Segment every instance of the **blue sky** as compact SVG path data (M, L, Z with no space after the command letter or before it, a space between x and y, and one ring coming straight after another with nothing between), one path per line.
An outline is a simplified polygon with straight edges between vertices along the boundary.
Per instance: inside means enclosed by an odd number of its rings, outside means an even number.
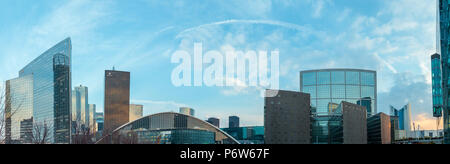
M239 115L243 125L263 125L263 99L258 96L259 92L253 88L211 87L174 87L171 82L171 72L177 65L170 62L171 54L178 50L192 51L194 42L202 42L205 51L214 50L225 51L229 49L244 50L278 50L280 54L280 88L286 90L299 90L299 71L309 69L332 68L359 68L376 70L378 74L378 110L389 114L389 104L400 107L411 101L414 120L426 128L434 128L434 121L431 117L431 94L430 55L435 52L436 4L434 0L242 0L65 0L1 0L0 8L0 80L4 81L18 76L18 71L33 59L50 47L67 37L71 37L73 46L72 67L72 86L81 85L89 87L89 102L97 105L99 110L103 110L104 70L113 68L131 72L131 103L144 104L145 114L169 111L178 111L179 106L188 106L196 109L196 116L202 119L213 116L221 118L221 125L227 125L229 115Z

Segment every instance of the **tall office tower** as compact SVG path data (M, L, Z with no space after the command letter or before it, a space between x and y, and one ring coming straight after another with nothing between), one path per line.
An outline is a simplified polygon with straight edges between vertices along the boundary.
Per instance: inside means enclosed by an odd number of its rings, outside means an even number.
M355 104L359 101L364 102L365 106L371 106L367 109L369 114L373 115L377 113L377 77L375 71L355 69L322 69L320 70L309 70L300 72L300 92L309 93L311 96L311 106L316 109L314 114L319 115L327 115L329 112L328 106L330 102L332 103L339 104L343 101L349 102Z
M130 105L129 118L129 122L130 122L134 121L143 117L143 105L131 104Z
M84 86L80 85L80 86L75 87L73 91L72 92L72 125L75 129L76 131L80 132L84 130L89 127L89 113L88 92L88 88Z
M440 55L436 53L431 56L432 76L432 86L433 112L433 116L436 117L442 117L442 109L443 105L442 92L441 64Z
M450 85L450 63L448 62L450 58L450 16L450 0L438 0L437 9L437 13L438 17L437 18L437 39L437 50L441 55L442 77L443 107L443 111L444 123L443 121L444 129L444 144L450 144L450 117L449 119L450 113L450 91L449 93Z
M33 121L33 76L31 75L26 76L6 81L5 102L5 116L0 116L6 118L5 133L5 139L6 143L31 143L30 139L32 134L28 133L33 129L32 119ZM24 125L24 120L26 122Z
M209 118L208 118L207 122L217 127L218 128L220 128L220 119L213 117Z
M95 121L96 105L94 104L89 104L89 106L88 119L87 124L90 130L90 132L95 132L96 130L95 125Z
M105 107L104 114L104 131L108 133L125 124L129 122L129 110L130 88L130 72L117 71L113 69L114 70L105 70L105 86L104 109Z
M397 109L392 106L390 106L391 117L392 116L397 116L399 121L398 120L399 126L399 130L404 130L405 132L405 136L403 137L411 137L412 133L412 122L411 117L412 119L411 112L411 106L409 103L400 109Z
M229 119L229 128L235 128L240 127L240 118L237 116L230 116Z
M187 115L194 116L195 114L195 110L191 108L187 107L182 107L178 110L181 111L179 113Z
M330 139L330 144L367 144L367 112L364 107L359 105L350 103L343 101L335 111L334 111L332 116L328 123Z
M391 144L391 123L390 116L384 113L380 113L375 115L368 118L367 121L367 135L368 144Z
M264 116L265 144L309 144L311 140L310 137L310 98L309 94L299 92L287 91L266 90L266 95L277 95L275 96L265 96Z
M20 102L13 102L11 108L14 108L15 103L24 104L25 110L20 115L25 114L28 120L32 118L33 122L33 127L43 127L42 132L46 128L50 129L49 135L47 133L48 142L53 143L70 143L71 105L71 41L69 37L51 48L42 54L27 65L23 69L19 71L19 78L11 81L9 98L13 100L20 100ZM20 127L24 127L19 125L22 120L18 119L11 120L11 125L16 127L11 127L11 130L20 129ZM31 93L33 94L32 98L19 98ZM30 84L32 80L32 86ZM32 117L29 117L31 113Z

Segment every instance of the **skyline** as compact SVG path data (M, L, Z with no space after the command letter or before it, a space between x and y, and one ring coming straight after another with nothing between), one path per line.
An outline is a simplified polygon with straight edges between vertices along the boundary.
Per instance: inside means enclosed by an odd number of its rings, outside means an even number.
M196 109L196 115L204 121L209 117L219 117L222 125L228 125L228 116L239 115L242 125L262 125L263 117L263 99L258 96L258 91L251 88L189 87L173 87L170 81L171 70L177 66L170 63L170 55L177 50L185 50L190 51L194 42L202 42L206 50L215 49L224 51L228 49L247 50L280 50L280 89L299 91L299 72L305 70L331 68L360 68L378 71L378 111L389 114L389 105L399 107L410 101L412 105L413 120L424 127L436 121L432 118L430 56L435 52L436 10L435 1L403 0L393 2L385 0L361 2L357 0L349 1L310 0L304 1L252 1L252 7L244 8L250 1L231 1L228 5L220 1L211 1L205 4L200 1L176 1L175 7L170 7L171 3L155 1L138 1L131 3L116 1L52 1L46 0L38 3L25 1L0 2L1 6L8 6L0 11L0 19L6 21L5 25L0 25L0 44L0 69L6 71L0 75L0 81L16 78L18 70L56 43L67 37L71 37L73 46L72 61L72 86L84 85L90 89L89 103L96 104L99 112L103 111L103 72L115 66L117 69L131 72L130 103L144 104L144 116L153 113L177 111L179 107L187 106ZM206 15L217 15L213 19ZM133 12L126 9L133 7ZM200 7L193 7L201 3Z

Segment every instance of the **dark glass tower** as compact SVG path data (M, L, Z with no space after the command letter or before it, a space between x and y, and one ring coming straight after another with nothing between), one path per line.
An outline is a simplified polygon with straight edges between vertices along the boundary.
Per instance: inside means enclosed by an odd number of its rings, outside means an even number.
M442 88L441 62L440 58L441 59L439 54L434 54L431 56L432 76L432 86L433 106L433 116L436 117L442 117L442 108L443 104L442 95Z
M437 42L438 51L441 55L442 75L442 81L443 103L443 114L444 120L443 124L444 128L444 144L450 144L450 128L449 123L450 125L449 117L450 111L449 113L450 98L449 94L450 84L450 65L449 61L450 49L450 7L449 0L439 0L438 3L438 18L437 16L438 22L438 34L437 32L438 38L438 44Z
M239 117L235 116L230 116L229 119L229 128L237 128L241 125L239 125L240 120Z
M129 122L129 109L130 103L129 105L130 93L130 72L126 72L111 70L106 70L105 73L105 95L104 102L105 100L104 123L104 129L106 133L111 132L117 128Z

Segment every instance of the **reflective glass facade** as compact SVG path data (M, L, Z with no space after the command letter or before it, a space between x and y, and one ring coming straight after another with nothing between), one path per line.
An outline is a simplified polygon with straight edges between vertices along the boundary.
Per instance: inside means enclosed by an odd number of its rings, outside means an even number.
M264 144L264 126L255 126L251 127L247 127L229 128L223 128L222 130L224 131L240 142L242 144Z
M6 116L10 116L6 121L5 133L6 139L6 143L31 143L32 130L33 110L33 76L31 75L6 81Z
M331 112L330 109L330 103L339 104L344 101L365 106L369 115L377 114L377 79L376 72L374 71L351 69L326 69L324 70L320 70L302 71L300 74L300 88L301 92L308 93L311 95L311 107L315 110L313 114L322 115L326 115Z
M147 130L131 132L127 135L132 136L134 132L137 135L136 140L138 144L215 144L215 136L214 132L204 130L186 129L175 129L171 130L163 130L145 131Z
M431 56L432 76L432 93L433 99L432 97L433 103L433 116L436 117L442 117L442 111L443 101L442 94L442 90L441 67L441 63L440 56L439 54L435 54Z
M240 143L232 137L216 127L206 122L192 116L178 113L168 112L170 113L161 113L144 117L124 125L118 128L112 132L112 135L105 137L98 141L98 143L109 144L138 143L150 144L157 143L193 144L202 143L211 143L210 140L212 138L210 134L212 133L214 138L214 143L235 144Z
M33 82L32 100L23 100L27 103L33 103L32 107L33 125L38 124L46 124L51 130L49 137L51 143L70 143L71 97L70 99L71 91L71 41L69 37L48 50L24 67L19 73L19 78L23 78L32 76ZM30 120L29 120L23 123L30 124Z
M113 70L106 70L105 73L105 95L104 102L105 100L104 121L104 129L106 132L110 132L119 127L129 122L129 110L130 106L129 102L130 98L130 72L117 71Z
M450 84L450 29L450 7L449 0L439 0L438 7L438 29L437 27L438 33L438 43L437 47L439 47L438 51L439 51L441 55L442 77L442 81L443 103L443 109L444 123L443 121L444 129L444 143L450 144L450 110L449 106L450 104L450 98L449 94Z
M80 132L85 129L89 127L89 109L90 107L88 101L88 88L80 85L80 86L75 87L73 91L72 92L72 112L71 110L72 116L72 127L73 127L75 131L79 131Z
M401 109L397 109L391 106L390 107L391 116L394 116L398 118L398 130L404 130L407 137L408 137L413 134L412 133L411 131L413 130L411 109L411 105L409 103L402 108Z

